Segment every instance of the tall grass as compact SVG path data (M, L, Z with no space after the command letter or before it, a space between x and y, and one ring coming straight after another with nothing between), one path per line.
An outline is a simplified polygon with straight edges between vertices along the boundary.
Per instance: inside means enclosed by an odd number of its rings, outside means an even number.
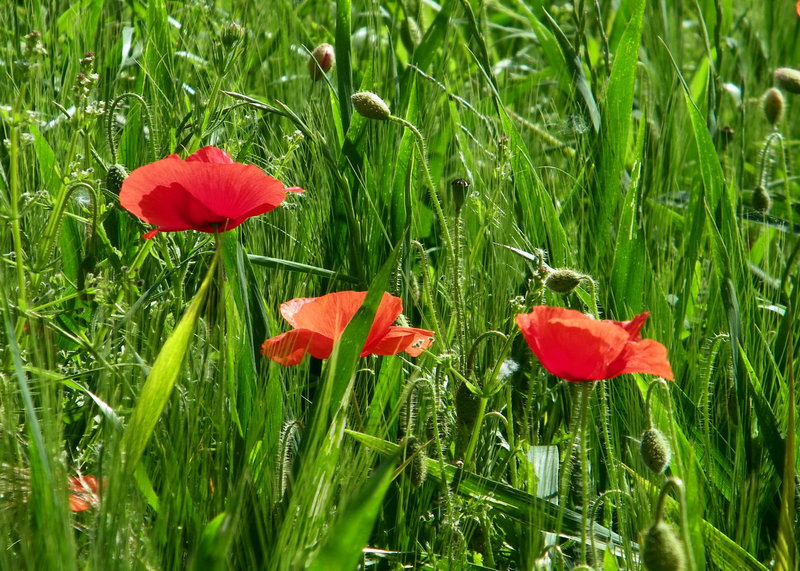
M544 2L534 1L218 2L20 0L0 8L0 192L3 343L0 351L0 569L257 568L569 569L582 562L604 569L639 569L642 542L666 484L665 516L698 569L794 569L798 562L797 436L798 210L796 95L786 94L784 119L772 127L762 113L760 96L773 83L772 70L800 62L800 20L789 2ZM184 156L208 144L307 192L289 196L282 207L217 236L190 231L140 239L147 227L120 207L106 175L115 163L130 170L174 152ZM536 304L562 305L621 321L648 310L645 335L667 345L676 382L647 389L652 379L634 374L598 383L589 395L585 432L576 439L581 389L544 372L515 328L514 316ZM277 310L282 301L348 289L371 292L330 359L283 368L258 354L262 341L289 328ZM436 344L420 356L358 357L382 291L400 296L410 325L436 330ZM639 434L651 424L667 435L673 454L666 475L649 473L639 455ZM101 483L99 503L88 511L70 512L68 478L95 474ZM350 94L372 90L389 104L394 120L370 121L352 110ZM576 292L563 296L542 286L544 266L572 269L586 276ZM336 45L337 69L313 83L306 68L310 50L323 41ZM757 199L760 185L772 201L768 212Z

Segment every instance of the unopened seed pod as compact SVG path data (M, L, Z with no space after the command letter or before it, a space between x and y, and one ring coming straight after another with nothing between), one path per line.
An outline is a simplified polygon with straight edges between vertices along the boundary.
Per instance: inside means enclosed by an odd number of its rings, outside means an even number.
M648 468L655 473L659 474L663 472L668 465L671 458L671 452L668 440L661 431L655 428L649 428L644 431L640 438L640 454L643 461Z
M648 571L684 571L686 567L686 560L684 551L681 543L671 526L663 521L657 521L647 531L644 540L641 553L641 558Z

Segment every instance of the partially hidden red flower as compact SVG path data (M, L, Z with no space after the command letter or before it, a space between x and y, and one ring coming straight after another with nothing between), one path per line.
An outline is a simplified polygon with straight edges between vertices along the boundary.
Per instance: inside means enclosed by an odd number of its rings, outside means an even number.
M796 12L798 17L800 17L800 0L798 0L798 1L796 5Z
M95 476L89 475L69 478L69 488L71 492L69 499L70 509L75 512L87 510L99 504L98 486L98 482Z
M657 375L670 380L674 379L665 346L655 340L641 339L639 332L650 313L641 313L629 321L595 320L577 311L555 307L535 306L530 314L517 314L516 322L528 344L544 368L554 375L571 382L589 381L608 379L627 373L645 373Z
M150 239L160 232L195 230L209 233L222 232L233 229L250 217L260 215L277 207L285 199L286 191L304 192L296 187L288 188L256 166L234 162L228 153L212 146L206 146L183 160L174 154L136 169L123 181L119 196L121 206L146 222L159 227L144 234L143 238Z
M282 365L295 365L301 362L306 353L320 359L329 357L336 342L365 299L367 292L343 291L329 294L316 298L296 298L282 304L280 310L283 317L294 329L267 340L262 344L261 353ZM402 312L402 300L384 292L360 356L372 354L383 355L392 355L405 351L412 356L417 356L433 342L433 331L392 325Z

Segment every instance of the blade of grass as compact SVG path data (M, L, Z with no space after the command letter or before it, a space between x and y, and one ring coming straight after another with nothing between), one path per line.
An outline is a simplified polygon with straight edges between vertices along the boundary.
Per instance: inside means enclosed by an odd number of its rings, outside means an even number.
M145 449L147 443L169 399L180 372L182 363L188 351L198 318L214 276L219 256L215 255L204 280L186 312L163 346L147 378L122 438L122 447L128 472L133 473Z

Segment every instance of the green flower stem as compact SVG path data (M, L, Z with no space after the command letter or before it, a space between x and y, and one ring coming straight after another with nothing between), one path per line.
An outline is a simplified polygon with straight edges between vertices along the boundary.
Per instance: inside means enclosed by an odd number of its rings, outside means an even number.
M480 397L478 405L478 410L473 424L473 428L464 458L464 464L467 470L473 470L473 456L476 448L481 425L485 416L488 399L487 397Z
M25 91L26 84L23 83L11 114L14 123L11 129L10 138L9 160L10 165L11 209L12 236L13 238L18 291L17 294L17 302L20 312L24 314L27 310L26 288L22 240L21 233L19 204L20 196L19 165L19 133L18 118Z
M580 430L579 434L580 444L581 477L582 495L581 524L581 533L580 554L582 563L586 565L586 557L587 545L586 536L588 523L588 516L586 505L589 496L588 467L587 435L588 403L594 384L590 382L584 382L579 386L580 394L580 407L579 414Z

